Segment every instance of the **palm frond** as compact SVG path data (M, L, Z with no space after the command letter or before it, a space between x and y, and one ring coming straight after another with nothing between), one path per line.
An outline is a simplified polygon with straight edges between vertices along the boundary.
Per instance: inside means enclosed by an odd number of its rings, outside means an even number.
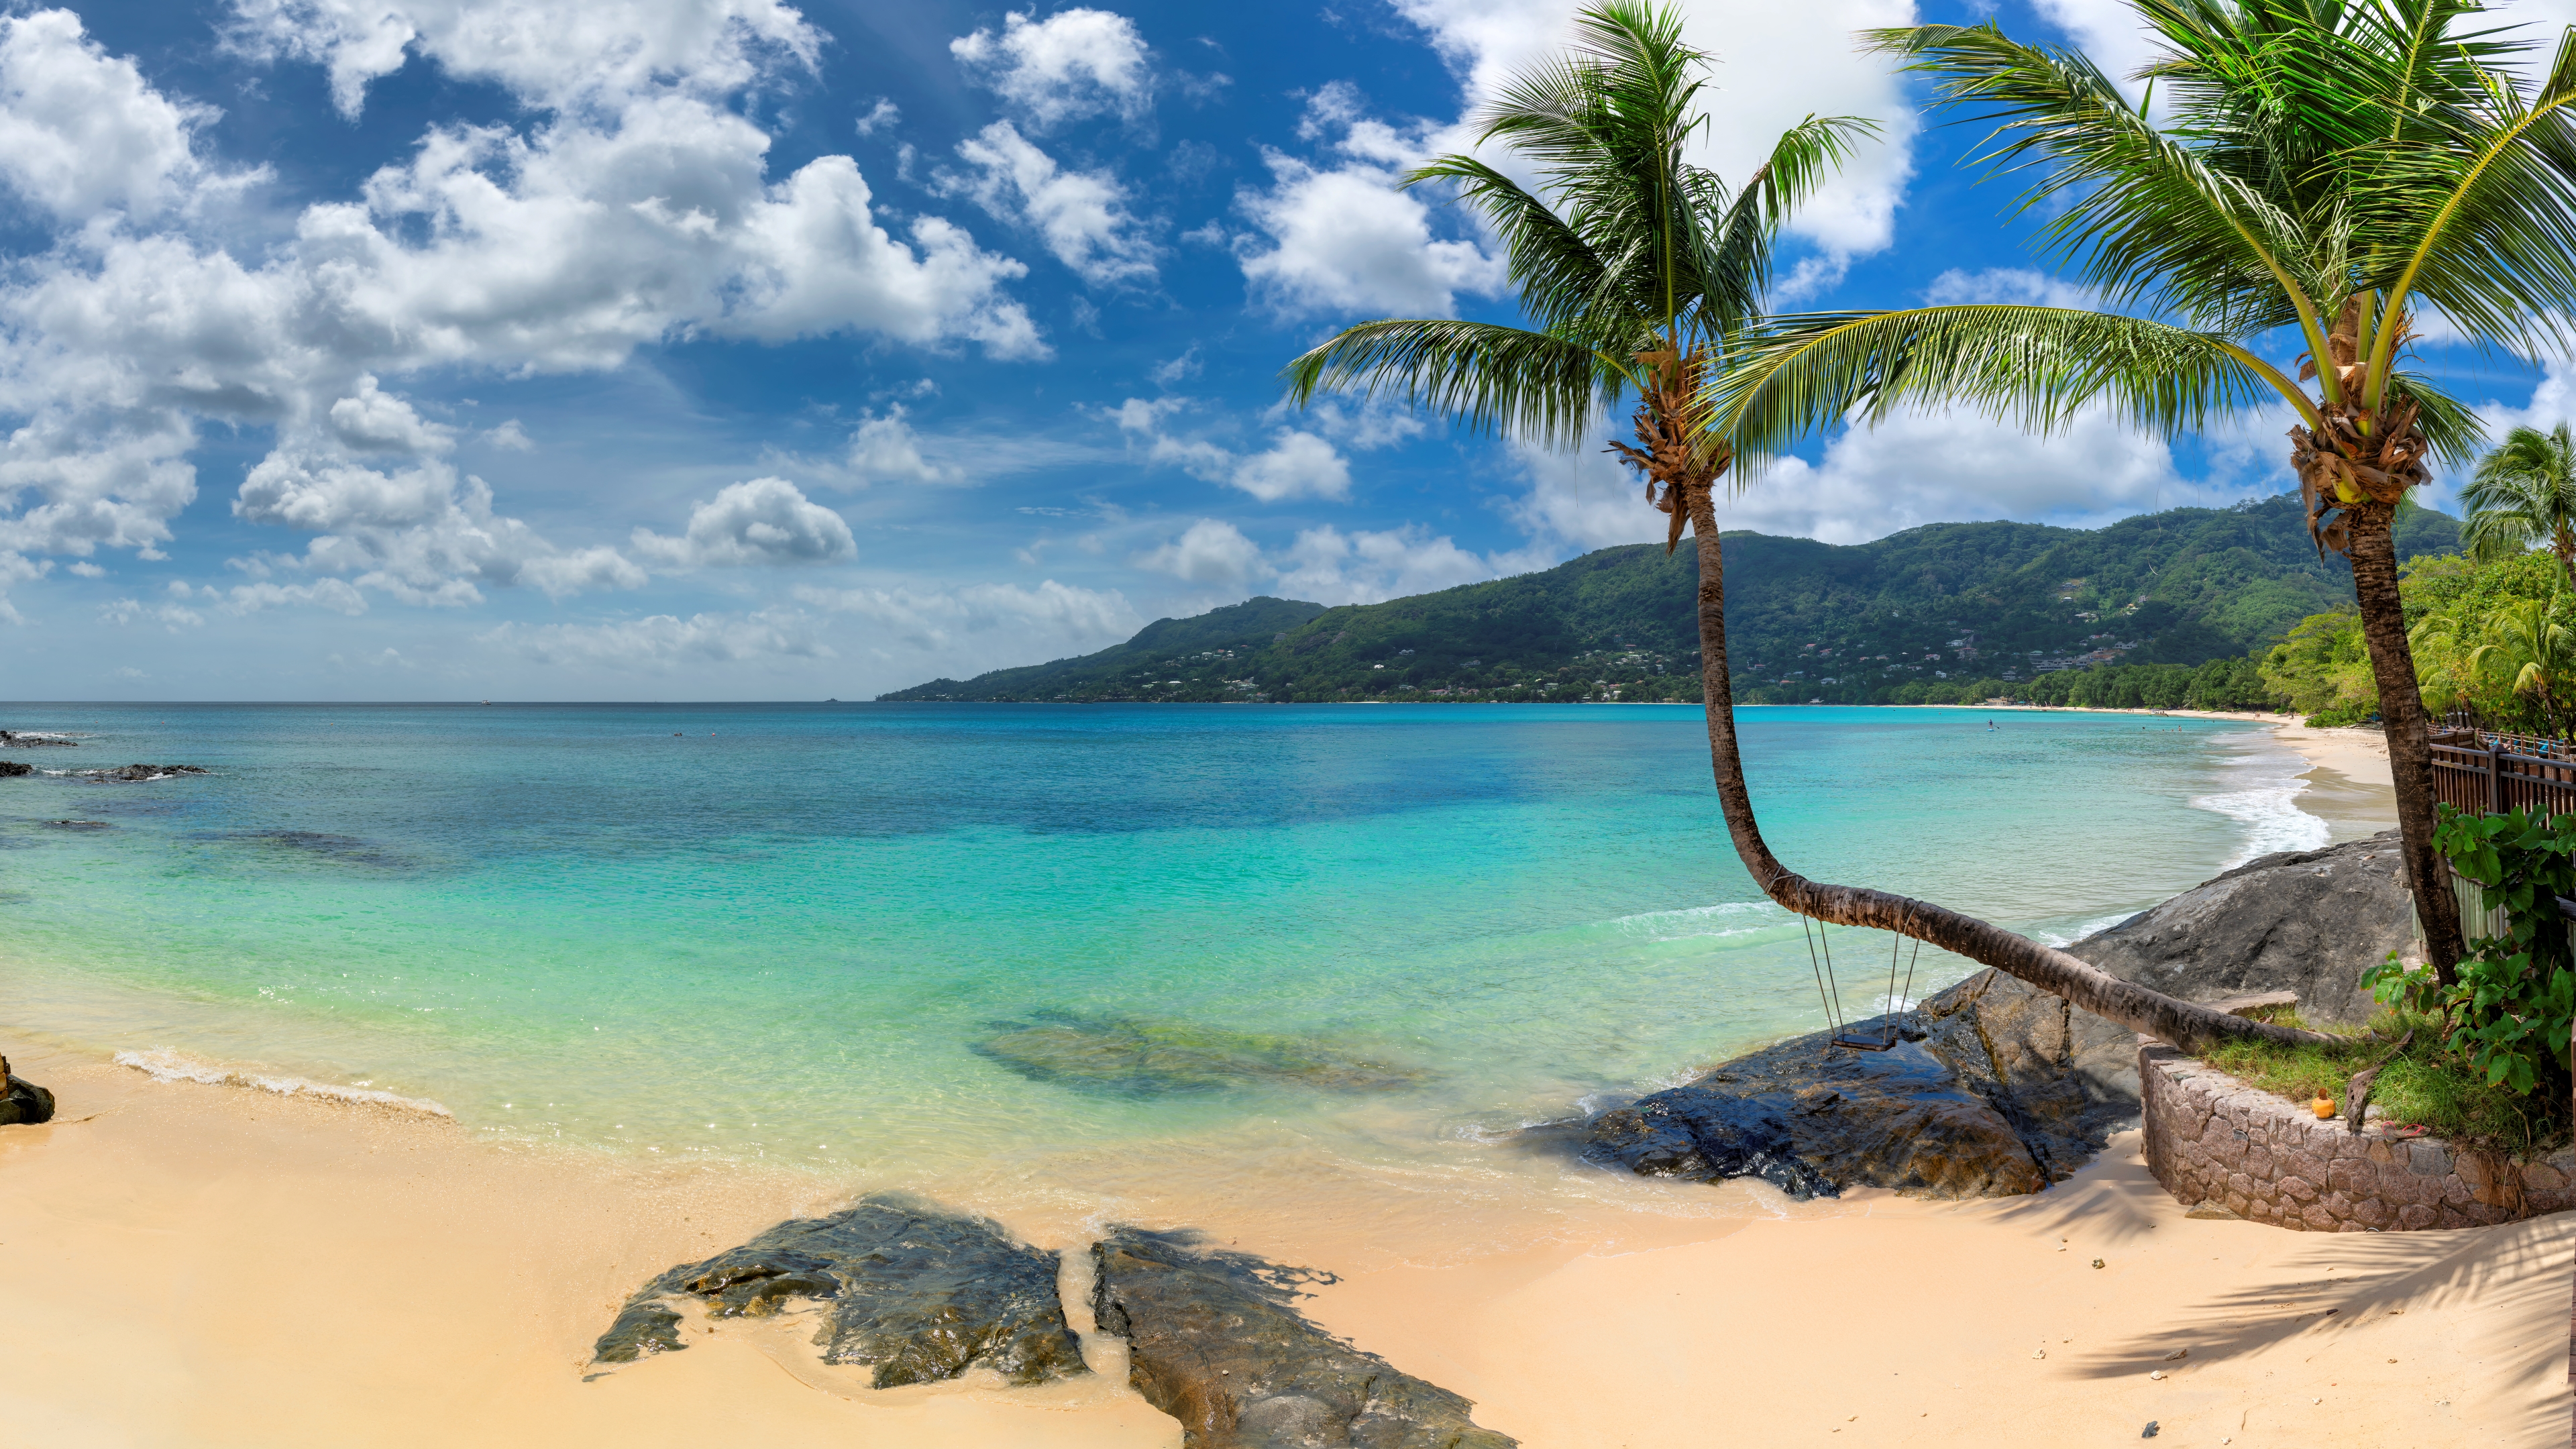
M1350 327L1291 362L1283 371L1291 403L1304 407L1321 391L1356 392L1365 397L1389 396L1417 408L1443 413L1472 433L1514 435L1545 443L1568 444L1579 441L1626 381L1608 356L1586 343L1523 328L1447 319L1381 320Z
M2294 384L2226 338L2143 319L2077 309L2004 304L1975 304L1883 312L1822 313L1778 318L1751 339L1712 389L1711 426L1745 458L1776 457L1809 433L1853 423L1874 424L1905 404L1964 406L2004 422L2044 433L2062 428L2083 408L2100 405L2130 424L2165 434L2195 428L2217 415L2297 391Z

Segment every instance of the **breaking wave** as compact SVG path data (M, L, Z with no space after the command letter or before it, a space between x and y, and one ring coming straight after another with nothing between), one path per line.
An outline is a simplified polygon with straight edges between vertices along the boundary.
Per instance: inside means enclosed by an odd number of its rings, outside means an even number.
M301 1077L263 1075L162 1049L118 1052L113 1058L114 1063L139 1070L157 1081L244 1087L285 1096L304 1096L452 1119L451 1109L433 1100L407 1097L358 1085L324 1083Z

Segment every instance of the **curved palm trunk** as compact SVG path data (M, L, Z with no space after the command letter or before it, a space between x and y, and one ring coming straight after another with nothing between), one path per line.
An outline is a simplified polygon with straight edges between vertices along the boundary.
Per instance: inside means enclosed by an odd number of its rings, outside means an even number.
M1711 759L1720 806L1738 855L1768 897L1791 911L1826 922L1883 929L1913 937L2016 977L2114 1022L2196 1054L2226 1039L2253 1037L2288 1043L2324 1040L2316 1034L2250 1021L2119 980L2062 951L1928 902L1868 888L1813 882L1790 871L1774 857L1760 833L1741 768L1727 667L1720 540L1711 497L1712 475L1682 484L1699 558L1698 614Z

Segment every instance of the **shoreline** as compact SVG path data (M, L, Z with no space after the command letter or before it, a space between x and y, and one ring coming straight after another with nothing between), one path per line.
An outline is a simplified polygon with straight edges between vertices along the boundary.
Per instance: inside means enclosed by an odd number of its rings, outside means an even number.
M1067 1309L1098 1374L1035 1390L968 1381L879 1392L819 1362L775 1323L731 1321L669 1353L589 1379L588 1346L638 1282L792 1216L830 1209L869 1186L509 1150L416 1115L147 1077L67 1050L0 1038L19 1066L63 1094L69 1116L45 1127L0 1129L0 1164L21 1207L0 1245L0 1352L19 1370L0 1381L0 1411L29 1443L341 1444L578 1443L691 1446L749 1436L780 1445L1175 1447L1181 1430L1125 1386L1119 1346L1090 1338L1081 1242L1036 1231L1038 1246L1068 1250ZM2186 1218L2139 1165L2134 1131L2074 1178L2036 1197L1947 1204L1864 1190L1801 1210L1759 1186L1697 1187L1733 1215L1676 1219L1597 1210L1579 1240L1353 1270L1299 1306L1326 1329L1479 1403L1476 1420L1535 1447L1705 1443L1713 1403L1743 1442L2057 1445L2133 1439L2150 1418L2194 1444L2227 1435L2419 1444L2533 1442L2564 1421L2562 1231L2548 1220L2446 1233L2313 1235ZM1195 1225L1280 1261L1348 1269L1322 1242L1280 1243L1248 1216Z

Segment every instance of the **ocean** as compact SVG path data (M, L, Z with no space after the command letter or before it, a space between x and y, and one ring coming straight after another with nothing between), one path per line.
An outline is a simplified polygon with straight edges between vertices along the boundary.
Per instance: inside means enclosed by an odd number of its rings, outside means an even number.
M1739 1049L1824 1023L1804 928L1757 894L1726 843L1697 708L1662 706L977 706L807 705L15 705L0 724L76 738L79 747L0 750L47 773L0 782L0 1025L107 1053L158 1075L340 1094L431 1113L509 1145L807 1174L834 1189L914 1188L985 1208L1083 1218L1293 1199L1322 1214L1358 1195L1406 1197L1429 1222L1463 1201L1669 1200L1528 1144L1522 1130L1673 1082ZM2250 726L2152 716L1794 707L1741 714L1755 801L1780 857L1813 878L1894 888L2065 942L2263 852L2325 844L2329 827L2296 807L2303 762ZM1890 992L1888 936L1836 929L1828 938L1850 1016L1960 980L1969 963L1927 950ZM201 766L206 774L104 784L62 772L139 762Z

